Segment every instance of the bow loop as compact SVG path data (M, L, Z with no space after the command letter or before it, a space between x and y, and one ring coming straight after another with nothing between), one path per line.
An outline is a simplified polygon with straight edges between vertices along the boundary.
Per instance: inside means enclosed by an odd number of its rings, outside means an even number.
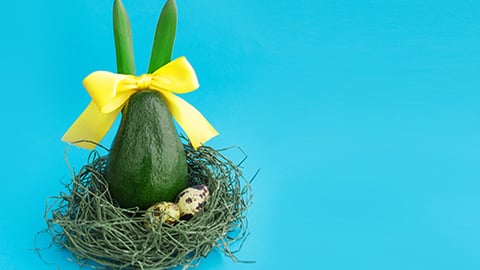
M193 68L185 57L179 57L173 61L168 64L163 66L154 72L152 74L152 85L155 89L154 90L166 89L170 92L179 94L188 93L196 90L199 86L198 80L195 72Z
M187 135L194 148L197 148L210 139L219 134L195 108L173 93L186 93L196 90L199 86L197 78L193 68L185 57L180 57L157 70L152 74L145 74L139 77L131 75L117 74L104 71L93 72L84 79L83 83L92 99L91 103L63 136L62 140L71 143L79 141L90 141L99 143L111 126L130 96L139 91L146 90L155 90L163 96L170 111ZM83 148L93 149L96 145L82 143L77 145Z

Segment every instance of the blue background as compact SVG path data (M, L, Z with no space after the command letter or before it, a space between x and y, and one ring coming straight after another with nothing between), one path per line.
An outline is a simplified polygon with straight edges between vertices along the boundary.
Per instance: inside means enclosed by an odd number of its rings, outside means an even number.
M261 172L254 182L254 202L249 213L251 235L238 255L240 259L257 260L257 264L239 264L214 251L197 269L480 269L480 1L464 0L347 1L343 0L254 0L234 1L208 0L178 0L179 22L175 56L186 55L198 72L201 89L184 97L205 115L222 134L209 143L216 148L239 144L250 156L244 166L246 176L251 178L259 167ZM58 194L70 176L63 156L66 145L59 139L90 100L81 83L83 77L95 70L115 70L110 0L54 1L3 1L0 15L1 126L0 139L2 147L0 202L0 269L56 269L55 265L44 265L33 250L34 235L44 228L43 213L47 197ZM138 73L146 72L157 17L164 1L124 0L132 21ZM66 259L68 252L53 248L43 252L45 259L58 264L64 269L78 269ZM69 156L71 164L78 168L84 163L88 152L72 148ZM48 238L44 235L38 240L41 247L47 247ZM113 136L110 132L103 143L109 145Z

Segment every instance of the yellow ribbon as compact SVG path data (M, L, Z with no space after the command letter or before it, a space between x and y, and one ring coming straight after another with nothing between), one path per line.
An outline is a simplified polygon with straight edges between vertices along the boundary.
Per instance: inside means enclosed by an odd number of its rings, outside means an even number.
M83 83L92 99L89 105L63 136L62 140L90 150L95 148L95 144L88 143L88 141L99 143L111 127L123 107L130 96L139 91L146 90L154 90L159 92L163 97L171 113L186 134L195 149L199 147L218 133L204 117L200 112L184 100L173 93L181 94L195 91L199 86L195 72L185 57L181 57L174 60L152 73L139 76L119 74L103 71L93 72L84 79Z

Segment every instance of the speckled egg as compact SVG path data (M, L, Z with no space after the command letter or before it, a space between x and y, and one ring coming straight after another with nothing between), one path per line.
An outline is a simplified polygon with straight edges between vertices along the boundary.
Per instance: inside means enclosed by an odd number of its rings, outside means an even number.
M180 210L180 219L184 220L188 220L192 218L195 214L199 212L201 208L205 205L209 196L209 191L206 185L195 185L184 190L177 196L176 203Z
M145 222L148 228L152 223L155 227L163 223L171 225L175 224L179 220L180 216L180 210L178 206L174 203L170 202L159 202L150 207L146 212L145 216L146 220Z

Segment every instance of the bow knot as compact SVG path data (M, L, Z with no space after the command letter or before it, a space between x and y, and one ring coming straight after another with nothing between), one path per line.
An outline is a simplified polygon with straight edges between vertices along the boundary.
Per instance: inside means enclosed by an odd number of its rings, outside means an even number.
M152 75L150 74L144 74L140 76L137 81L136 84L139 91L142 90L146 90L150 88L151 83L152 79Z
M108 131L130 96L139 91L146 90L154 90L160 93L164 99L172 115L186 134L195 149L219 133L208 122L193 106L173 93L187 93L195 90L199 87L196 75L192 67L185 57L181 57L174 60L150 74L145 74L139 77L102 71L93 72L84 79L83 83L92 99L89 105L64 135L62 140L89 149L93 149L95 144L79 141L87 141L99 143Z

